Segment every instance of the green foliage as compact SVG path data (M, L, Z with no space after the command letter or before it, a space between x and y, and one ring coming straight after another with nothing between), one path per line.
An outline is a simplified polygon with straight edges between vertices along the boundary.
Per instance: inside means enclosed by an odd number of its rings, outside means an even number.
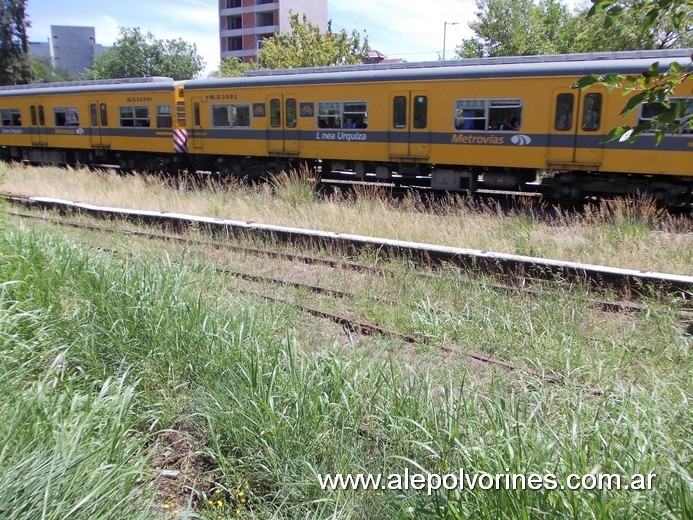
M693 45L693 30L681 31L686 19L690 28L691 12L667 13L656 27L650 24L650 15L641 10L625 10L618 6L613 6L613 11L609 9L586 9L571 11L563 0L477 0L477 19L469 23L476 36L463 40L457 50L458 55L463 58L505 56L597 52L682 47ZM618 24L612 23L614 14L620 11Z
M62 69L59 69L53 66L49 59L41 58L32 56L30 59L31 83L47 83L67 81L71 79L70 73Z
M469 23L469 27L475 32L475 36L469 39L463 40L457 51L459 56L465 58L549 54L570 52L571 36L574 32L575 21L565 5L558 0L541 0L537 3L532 0L477 0L477 19Z
M177 80L192 79L202 70L204 63L202 57L198 54L196 45L188 43L181 39L169 40L158 40L150 33L143 34L139 28L121 28L120 37L111 48L107 50L100 56L95 58L92 69L85 76L91 79L131 78L159 76L170 77Z
M326 33L322 34L319 27L311 23L304 14L301 20L296 12L290 12L290 19L291 32L279 34L265 40L262 48L258 53L258 62L261 67L267 69L311 67L357 64L367 56L369 49L367 37L362 39L359 33L354 30L349 36L343 28L338 34L333 32L330 25Z
M26 31L27 26L24 0L1 0L0 5L0 85L25 84L30 82L30 76L28 41Z
M254 63L247 63L241 62L236 59L231 57L232 58L224 58L221 62L218 70L211 73L210 77L220 78L221 77L242 77L247 71L252 70L256 67Z
M623 125L610 130L603 142L618 141L632 143L643 133L654 133L656 145L660 144L665 135L672 134L684 129L693 131L693 117L690 106L683 98L674 103L669 99L675 94L675 89L685 81L693 72L693 62L684 67L676 61L665 72L661 72L658 61L640 75L622 75L618 74L592 75L585 76L573 85L574 88L586 89L594 85L602 85L611 91L617 89L629 98L621 112L624 117L645 104L652 104L657 108L653 118L635 126ZM594 4L587 16L592 17L602 14L603 18L603 27L608 30L618 25L622 19L632 15L637 18L642 33L658 34L662 44L681 45L693 45L693 12L690 8L690 0L638 0L634 1L612 0L593 0Z

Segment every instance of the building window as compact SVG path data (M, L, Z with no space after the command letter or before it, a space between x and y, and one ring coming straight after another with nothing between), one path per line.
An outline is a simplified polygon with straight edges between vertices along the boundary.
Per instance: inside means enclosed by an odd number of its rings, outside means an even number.
M120 114L120 127L133 127L146 128L150 127L149 108L148 106L123 106L119 108Z
M226 8L228 9L237 8L241 7L242 1L243 0L226 0Z
M243 28L242 20L242 16L238 15L234 16L228 16L226 17L227 21L227 29L230 30L238 30Z
M455 109L455 120L454 125L456 130L497 131L519 131L522 121L522 102L518 99L495 99L489 100L479 99L456 100Z
M250 105L244 104L242 105L212 105L212 127L250 127Z
M274 3L275 0L256 0L256 5L269 4Z
M274 25L274 16L272 12L267 13L257 13L256 23L256 27L265 27Z
M157 108L157 128L172 128L173 124L171 105L158 105Z
M1 109L0 114L2 121L2 126L21 126L21 114L19 109Z
M239 37L227 37L227 47L229 51L238 51L243 50L243 46L242 37L238 36Z
M74 127L79 126L78 112L76 107L70 107L68 108L57 108L54 110L55 122L55 127Z

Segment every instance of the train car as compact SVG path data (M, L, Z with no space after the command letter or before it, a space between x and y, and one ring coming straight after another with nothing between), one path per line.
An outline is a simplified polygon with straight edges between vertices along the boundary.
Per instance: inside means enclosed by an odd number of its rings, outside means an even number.
M385 179L394 175L427 176L433 188L450 190L499 189L527 189L540 173L545 177L540 187L554 198L571 201L593 194L649 192L667 204L690 203L693 183L693 136L687 133L668 136L656 147L653 135L641 137L633 145L617 142L601 143L611 128L646 120L662 107L648 106L622 119L620 113L627 99L598 86L582 92L570 86L584 75L610 73L641 74L656 60L664 71L674 61L688 67L692 50L683 50L475 60L385 67L373 66L284 72L238 78L189 81L184 84L191 157L200 168L238 174L260 174L301 161L321 161L324 169L347 169ZM689 114L693 113L693 77L677 88L675 97L687 99Z
M0 142L6 159L39 163L62 164L111 165L126 169L173 169L184 160L187 149L183 92L182 85L169 78L135 79L74 82L6 87L0 88Z

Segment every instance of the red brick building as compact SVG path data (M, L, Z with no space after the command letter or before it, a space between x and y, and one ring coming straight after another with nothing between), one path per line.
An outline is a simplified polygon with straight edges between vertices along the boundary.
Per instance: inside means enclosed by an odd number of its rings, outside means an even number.
M263 39L271 36L276 33L289 32L289 12L294 11L301 15L305 14L309 20L323 31L327 31L327 0L219 0L220 36L221 58L232 57L246 62L251 61L256 61L257 50L261 47Z

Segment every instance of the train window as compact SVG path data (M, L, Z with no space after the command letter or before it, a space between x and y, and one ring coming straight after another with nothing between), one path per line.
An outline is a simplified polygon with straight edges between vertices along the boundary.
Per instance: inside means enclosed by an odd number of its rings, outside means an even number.
M414 102L414 121L413 126L417 129L421 129L426 128L427 124L427 96L416 96Z
M150 127L149 106L119 106L120 118L120 127L137 127L141 128L146 127Z
M108 126L107 107L106 103L101 103L100 106L100 112L101 126L105 127Z
M318 104L318 127L321 128L335 128L333 129L341 128L341 104L338 102L322 102Z
M79 126L79 121L77 108L73 107L67 108L58 108L54 109L55 127L61 127L66 126L68 127Z
M2 123L2 126L21 126L21 114L19 109L3 109L0 111Z
M351 129L365 129L368 125L368 114L367 103L362 101L350 101L346 102L322 102L318 104L318 128Z
M250 126L250 105L212 105L212 125L215 127L246 127Z
M522 123L522 101L518 99L467 99L456 101L454 126L456 130L495 131L518 131Z
M693 118L693 98L670 98L670 107L668 108L661 103L648 103L641 106L638 124L650 122L653 118L666 112L670 113L674 125L678 126L675 133L682 134L688 134L693 133L690 125ZM652 132L658 129L655 127L649 131Z
M368 117L367 102L345 102L343 105L343 128L367 129L368 125Z
M194 106L194 125L199 127L200 125L201 127L200 107L200 103L195 101Z
M42 105L38 105L38 121L40 126L45 126L45 121L44 106Z
M395 96L393 100L393 127L399 129L406 128L407 122L407 98L404 96Z
M157 128L172 128L173 124L172 110L170 105L157 105Z
M250 105L232 105L232 119L234 127L250 127Z
M297 110L296 99L292 98L286 99L286 124L287 128L295 128L297 125Z
M36 106L32 105L30 107L31 126L37 126L37 117Z
M231 126L231 121L229 111L230 105L212 105L212 126L217 127L227 127Z
M90 106L90 118L91 126L94 127L98 127L98 119L97 104L95 103L91 103Z
M556 131L566 131L571 130L573 125L572 121L574 102L574 94L563 93L558 95L556 99L556 107L554 127Z
M600 125L602 102L602 94L597 93L586 94L584 101L582 129L585 131L599 131Z
M272 128L277 128L281 127L281 101L278 99L270 99L270 124Z

